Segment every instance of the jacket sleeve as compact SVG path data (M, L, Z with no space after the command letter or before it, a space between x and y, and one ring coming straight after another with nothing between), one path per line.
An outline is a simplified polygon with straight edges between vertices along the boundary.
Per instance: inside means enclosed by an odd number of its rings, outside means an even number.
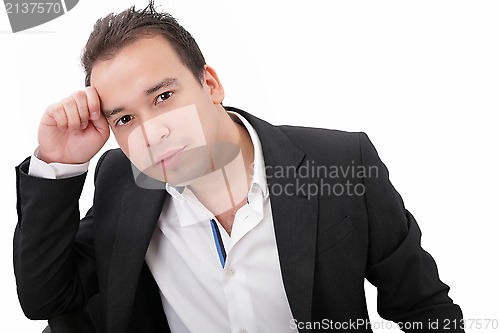
M14 237L14 269L19 300L25 315L31 319L49 319L61 314L76 311L84 308L90 298L98 292L93 241L92 208L81 221L78 201L79 201L86 175L54 180L28 176L29 158L16 168L17 205L18 220Z
M421 232L414 217L405 209L402 199L389 180L389 175L386 167L380 160L376 151L366 135L363 132L360 136L361 155L365 166L375 167L378 171L377 176L365 179L366 192L365 196L369 222L369 254L367 268L367 278L378 290L377 308L381 317L398 323L405 332L461 332L462 314L460 307L452 302L448 295L449 287L440 280L436 264L432 256L421 248Z

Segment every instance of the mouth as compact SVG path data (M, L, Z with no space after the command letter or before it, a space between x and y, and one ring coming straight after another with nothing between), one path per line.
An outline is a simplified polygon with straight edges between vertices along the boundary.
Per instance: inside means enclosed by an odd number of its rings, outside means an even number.
M155 165L164 164L171 162L177 155L187 147L185 146L183 147L168 150L161 154L155 157Z

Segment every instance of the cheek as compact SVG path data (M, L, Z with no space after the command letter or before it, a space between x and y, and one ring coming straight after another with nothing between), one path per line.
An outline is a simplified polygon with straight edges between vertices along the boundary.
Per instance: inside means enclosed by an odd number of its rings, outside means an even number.
M116 141L123 152L128 156L129 154L128 155L129 148L128 141L127 137L123 135L118 133L114 130L112 130Z
M140 127L127 132L123 131L113 131L115 135L116 140L121 149L124 153L135 166L141 171L151 166L152 162L146 142L143 133Z
M200 117L200 113L196 104L191 104L179 107L169 111L158 117L163 123L165 127L169 129L170 133L169 140L174 143L179 142L188 144L190 148L194 148L206 145L207 143L203 123Z
M190 134L191 142L193 148L206 145L208 143L204 126L204 119L201 118L201 113L198 107L194 104L185 108L182 119L180 121L185 132Z

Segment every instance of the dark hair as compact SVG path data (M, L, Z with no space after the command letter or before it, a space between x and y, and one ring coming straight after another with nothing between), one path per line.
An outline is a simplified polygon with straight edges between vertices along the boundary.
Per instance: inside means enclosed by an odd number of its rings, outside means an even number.
M201 84L204 71L205 59L196 42L189 32L184 29L170 14L156 11L153 0L151 0L148 5L143 10L138 10L133 6L126 10L118 14L113 13L96 21L82 54L81 60L85 71L85 85L89 87L92 68L97 61L105 60L109 60L125 46L141 38L157 36L158 35L162 36L168 40L176 52L179 57L181 62L186 65Z

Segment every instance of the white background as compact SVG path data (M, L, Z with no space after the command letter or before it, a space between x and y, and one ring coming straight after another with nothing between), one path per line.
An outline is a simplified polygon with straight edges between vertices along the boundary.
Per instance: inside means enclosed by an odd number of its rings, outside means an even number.
M290 124L367 132L391 172L391 180L418 221L423 233L422 245L436 259L442 280L451 286L450 296L460 305L467 319L500 319L498 278L499 254L499 144L498 123L500 80L500 2L496 1L287 1L172 0L157 2L195 36L208 61L217 71L226 91L225 105L237 106L275 124ZM147 1L112 1L82 0L71 12L55 20L22 33L12 34L7 17L2 8L0 15L0 86L1 138L2 210L5 214L0 224L2 276L0 310L2 327L13 327L14 332L41 332L46 323L26 320L17 299L12 264L12 237L16 222L15 174L14 167L35 150L38 121L46 106L83 87L84 75L79 63L80 53L96 19L113 11L118 12L133 4L143 8ZM376 291L367 283L367 294L372 323L381 324L376 312ZM81 210L89 209L92 196L92 184L89 180L82 197ZM111 139L104 148L116 147ZM468 331L492 332L483 328Z

